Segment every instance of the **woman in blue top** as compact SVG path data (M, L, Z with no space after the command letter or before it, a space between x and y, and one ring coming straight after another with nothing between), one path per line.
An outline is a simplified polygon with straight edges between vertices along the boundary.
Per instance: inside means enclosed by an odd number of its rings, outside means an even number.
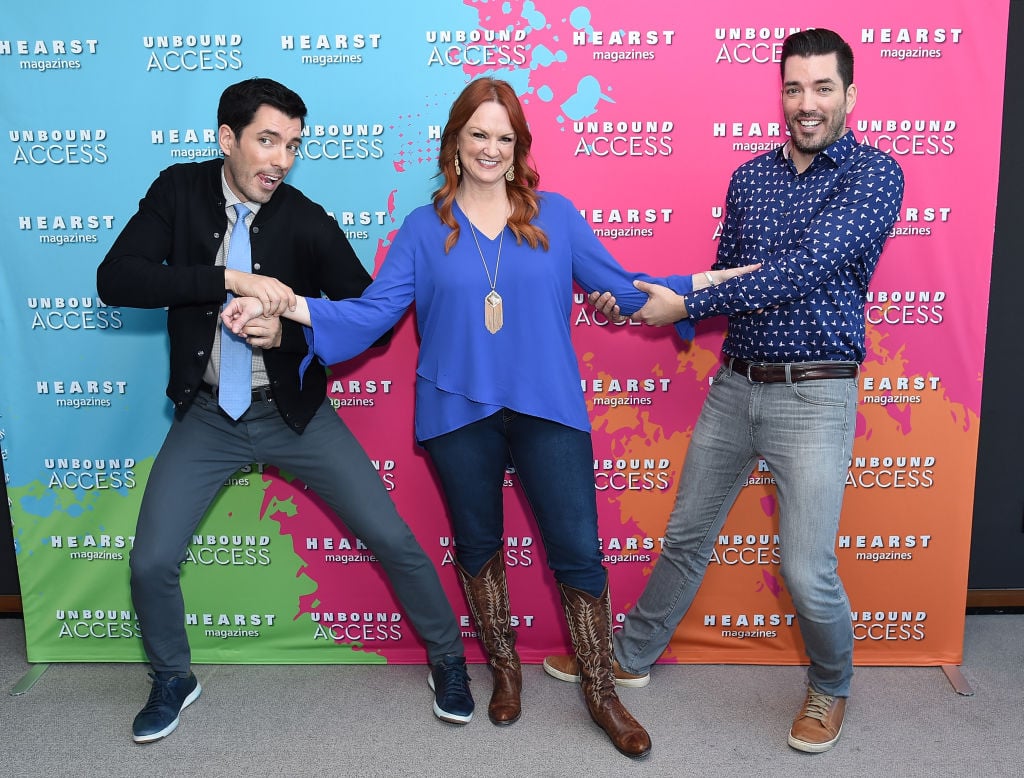
M421 342L417 366L415 432L439 475L452 522L458 571L495 677L488 715L495 724L510 724L520 717L521 670L512 628L503 554L503 483L507 464L514 466L536 519L561 596L590 713L619 751L633 758L648 755L651 738L617 698L611 644L610 598L599 545L590 423L569 330L574 280L587 292L611 290L624 314L633 313L648 300L631 282L651 277L626 272L606 250L572 204L560 195L536 190L539 177L530 160L531 134L515 91L505 81L483 78L471 82L455 101L441 139L439 166L443 182L430 203L408 215L375 279L360 298L341 301L299 298L296 310L282 314L306 325L310 352L302 371L314 356L327 365L355 357L393 326L414 301ZM741 269L657 280L681 294L748 270ZM223 314L235 331L263 311L258 300L239 298ZM681 335L692 338L691 324L681 321Z

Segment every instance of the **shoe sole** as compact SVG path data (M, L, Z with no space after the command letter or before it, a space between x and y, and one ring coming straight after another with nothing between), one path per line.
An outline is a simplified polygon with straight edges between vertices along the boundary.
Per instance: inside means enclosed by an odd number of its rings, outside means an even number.
M562 681L572 683L581 683L581 677L563 672L548 664L546 658L543 663L543 669L550 676ZM627 679L615 676L615 685L630 688L642 688L647 686L650 682L650 675L648 674L637 678Z
M616 747L616 750L620 753L629 758L638 761L642 761L647 759L650 755L652 751L652 747L640 753L634 754Z
M831 749L837 742L841 734L842 728L832 740L821 743L812 743L800 740L790 735L788 738L788 745L797 750L807 753L822 753Z
M448 723L463 725L471 721L473 713L463 716L457 714L453 714L443 710L437 703L435 698L432 708L435 716L439 719ZM432 674L428 674L428 685L432 692L435 690Z
M497 719L489 714L489 721L496 726L508 726L515 723L520 720L521 716L521 710L514 718L508 719Z
M166 737L172 733L178 726L180 719L180 712L186 708L199 698L202 690L198 680L196 687L183 702L182 706L179 710L179 714L168 726L156 733L147 735L137 736L133 734L133 740L137 743L149 743Z

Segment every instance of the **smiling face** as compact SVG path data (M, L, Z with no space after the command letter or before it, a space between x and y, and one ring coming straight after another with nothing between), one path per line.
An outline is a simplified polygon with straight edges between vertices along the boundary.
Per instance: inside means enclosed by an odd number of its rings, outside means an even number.
M237 136L226 124L219 127L219 142L224 155L224 171L226 180L232 192L244 202L267 203L291 169L300 148L302 124L301 118L291 118L279 110L268 105L261 105L254 115L252 121Z
M791 156L798 170L806 169L817 153L832 144L846 132L846 117L856 104L856 86L852 84L845 88L838 70L836 53L806 57L792 56L785 61L782 94L782 104L786 122L791 138Z
M470 185L493 186L504 182L504 175L514 162L516 139L507 111L499 102L482 102L458 134L458 153L462 171L463 182Z

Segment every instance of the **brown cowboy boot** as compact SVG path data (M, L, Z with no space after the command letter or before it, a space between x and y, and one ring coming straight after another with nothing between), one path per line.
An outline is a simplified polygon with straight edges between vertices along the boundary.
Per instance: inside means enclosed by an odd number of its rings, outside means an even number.
M455 566L487 654L493 677L493 690L488 709L489 718L495 725L508 725L518 720L521 714L521 697L522 677L520 660L515 650L516 635L511 626L509 599L503 554L499 550L484 565L476 576L470 576L457 561Z
M630 758L644 758L651 752L651 739L646 731L629 712L617 697L614 680L610 600L607 583L599 599L562 583L558 585L580 673L583 694L592 719L604 730L617 750Z

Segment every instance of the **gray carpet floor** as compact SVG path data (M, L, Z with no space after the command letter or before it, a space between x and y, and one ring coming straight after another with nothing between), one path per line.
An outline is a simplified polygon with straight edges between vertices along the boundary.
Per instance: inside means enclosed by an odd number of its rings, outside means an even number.
M425 666L273 666L211 665L195 667L204 689L201 699L183 712L179 729L163 741L140 747L130 740L130 721L149 695L146 667L138 664L53 664L27 693L15 696L10 693L30 669L25 657L23 622L16 618L0 618L0 776L31 778L35 776L276 776L774 776L1024 776L1024 614L968 615L962 673L975 694L959 696L939 668L858 667L842 739L832 751L819 755L800 754L785 745L789 725L803 698L803 668L711 665L657 666L648 688L623 690L620 696L653 736L653 754L637 763L619 755L587 715L578 687L549 679L537 664L524 667L524 717L511 727L495 727L485 716L491 681L485 665L470 667L478 713L468 726L447 725L433 718Z

